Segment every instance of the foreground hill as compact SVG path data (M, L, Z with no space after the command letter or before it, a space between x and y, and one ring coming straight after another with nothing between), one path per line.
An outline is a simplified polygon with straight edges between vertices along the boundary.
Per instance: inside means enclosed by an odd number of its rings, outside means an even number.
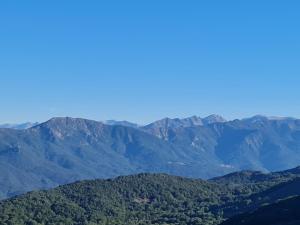
M0 129L0 199L9 197L33 190L49 188L83 179L107 178L144 172L159 173L166 173L181 176L205 179L241 170L256 170L265 172L282 170L294 167L300 164L300 120L289 118L280 119L257 116L242 120L227 121L219 116L213 115L206 118L192 117L184 119L164 119L145 126L135 127L113 121L110 125L91 120L70 118L54 118L46 122L25 130L7 129Z
M134 176L122 177L112 180L106 180L84 181L68 185L62 186L52 190L29 193L19 197L4 201L0 203L0 224L113 224L125 224L129 225L138 224L218 224L221 220L221 215L216 209L212 214L211 208L223 202L220 198L224 195L224 191L219 186L203 181L170 176L161 174L161 175L140 174Z
M246 182L243 187L244 191L240 191L240 186L235 188L231 185L225 185L218 182L184 178L162 174L140 174L105 180L83 181L58 187L53 190L33 192L0 202L0 224L101 224L125 224L129 225L146 224L210 225L219 224L226 219L241 213L254 210L265 204L272 204L279 200L300 194L300 180L291 176L288 181L285 176L280 179L265 181L253 180L252 184L256 183L256 188L247 187Z

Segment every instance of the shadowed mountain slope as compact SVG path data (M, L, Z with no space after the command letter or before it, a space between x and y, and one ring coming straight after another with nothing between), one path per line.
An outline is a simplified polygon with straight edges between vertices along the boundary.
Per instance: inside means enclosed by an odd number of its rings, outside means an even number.
M267 225L300 225L300 196L296 197L280 201L280 202L265 206L258 209L253 212L245 213L234 217L221 224L224 225L256 225L260 224Z

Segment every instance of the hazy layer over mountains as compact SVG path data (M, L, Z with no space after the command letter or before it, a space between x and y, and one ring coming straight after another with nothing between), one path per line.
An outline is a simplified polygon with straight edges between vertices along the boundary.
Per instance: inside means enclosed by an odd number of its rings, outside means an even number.
M120 122L112 121L104 123L85 119L65 118L55 118L27 129L0 129L0 198L11 196L31 190L42 188L48 188L78 180L96 178L108 178L123 175L145 172L165 173L189 177L202 178L209 178L226 174L230 172L242 170L257 170L265 172L288 169L300 165L300 120L291 118L272 118L257 116L248 119L228 121L217 115L213 115L203 119L196 116L184 119L172 119L166 118L144 126L140 126L124 121Z

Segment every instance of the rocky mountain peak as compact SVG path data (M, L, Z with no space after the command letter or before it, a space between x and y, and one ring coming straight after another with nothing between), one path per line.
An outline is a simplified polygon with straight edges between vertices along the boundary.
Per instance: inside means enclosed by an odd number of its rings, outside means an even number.
M86 119L79 118L65 117L55 117L43 123L38 125L30 129L37 130L45 130L49 133L53 135L55 137L62 139L67 136L71 136L74 133L78 132L83 133L86 135L98 135L103 130L104 124L100 122Z
M221 116L216 114L213 114L208 116L204 118L203 117L203 122L206 124L218 123L222 123L227 121L226 119Z

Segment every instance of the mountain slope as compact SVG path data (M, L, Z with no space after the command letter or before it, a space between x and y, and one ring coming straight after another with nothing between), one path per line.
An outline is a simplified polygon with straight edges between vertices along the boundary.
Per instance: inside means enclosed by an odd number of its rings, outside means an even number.
M236 216L222 223L222 225L255 225L259 224L268 225L296 225L300 224L300 197L296 197L288 199L266 206L262 207L252 212L247 213Z
M261 191L281 183L287 182L295 179L300 177L300 166L292 169L283 171L268 173L263 173L259 171L241 171L228 174L223 176L210 179L211 182L214 182L220 185L225 186L231 189L237 189L241 192L248 190L251 190L252 193L257 191Z

